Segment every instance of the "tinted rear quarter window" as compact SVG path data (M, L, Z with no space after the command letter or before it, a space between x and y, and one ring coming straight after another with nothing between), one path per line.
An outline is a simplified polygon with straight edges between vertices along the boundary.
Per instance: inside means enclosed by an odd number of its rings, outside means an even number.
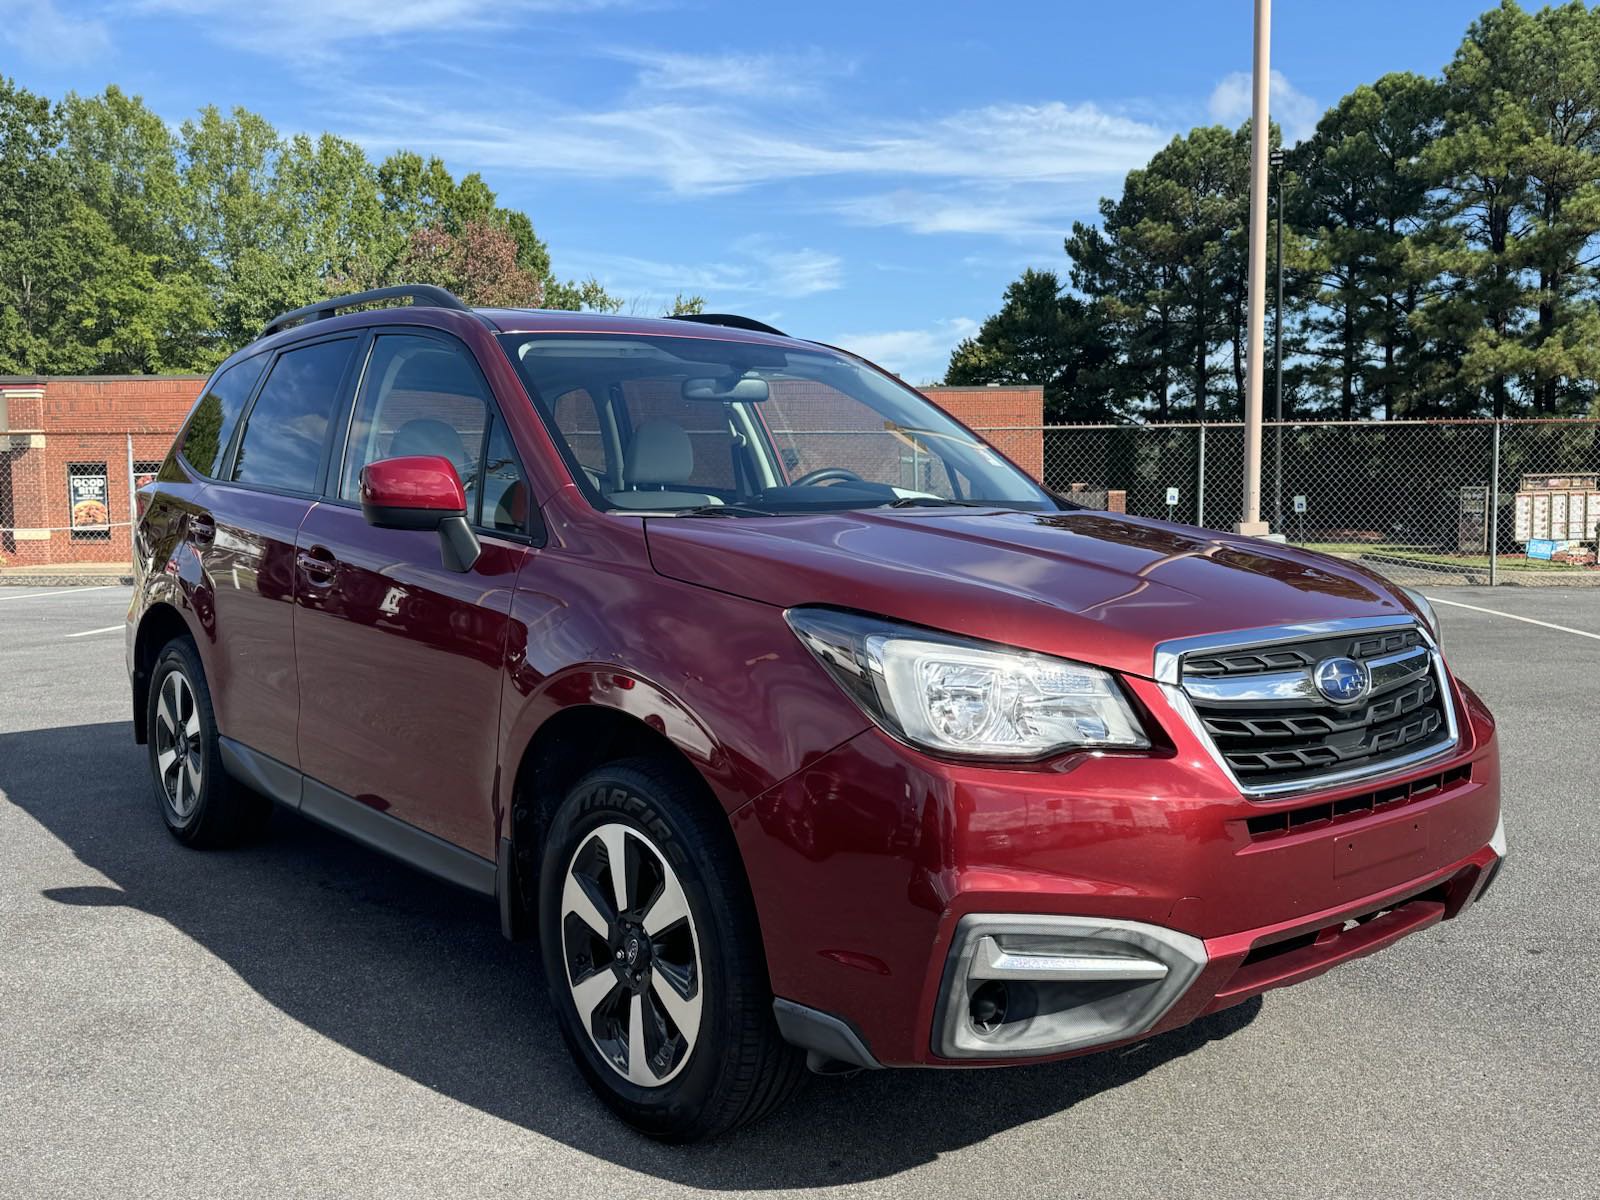
M279 356L246 420L232 476L236 482L300 492L315 491L330 424L339 399L340 385L357 341L351 337L286 351Z
M183 436L181 452L187 462L205 475L215 477L220 470L222 459L244 405L258 380L269 356L257 355L234 364L215 377L197 405Z

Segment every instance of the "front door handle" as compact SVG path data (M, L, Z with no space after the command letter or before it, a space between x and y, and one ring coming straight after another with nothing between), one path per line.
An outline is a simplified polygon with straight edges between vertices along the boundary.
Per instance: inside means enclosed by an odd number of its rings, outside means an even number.
M309 583L319 586L326 586L331 584L337 569L337 562L331 551L324 547L317 545L301 551L297 554L297 565L306 576Z

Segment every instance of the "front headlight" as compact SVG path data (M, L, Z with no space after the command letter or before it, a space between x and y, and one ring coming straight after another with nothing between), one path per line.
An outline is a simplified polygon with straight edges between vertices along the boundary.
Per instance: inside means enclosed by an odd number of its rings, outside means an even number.
M1435 612L1429 600L1421 593L1411 588L1395 585L1412 603L1421 615L1436 645L1442 645L1442 632Z
M1099 668L1059 658L982 644L880 619L820 608L795 608L784 614L796 634L863 710L890 733L917 746L944 754L1001 759L1038 759L1074 748L1147 748L1150 743L1115 678Z

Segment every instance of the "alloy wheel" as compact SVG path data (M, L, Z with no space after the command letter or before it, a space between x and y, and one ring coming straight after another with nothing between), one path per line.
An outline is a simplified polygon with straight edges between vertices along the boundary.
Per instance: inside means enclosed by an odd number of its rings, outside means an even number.
M700 1032L703 992L698 934L680 881L658 848L637 829L613 821L587 832L570 860L563 886L561 909L562 947L568 985L580 1020L601 1057L619 1075L638 1087L659 1087L674 1078L688 1062Z
M172 812L180 821L187 820L198 803L202 781L204 748L200 718L192 688L181 671L174 670L167 675L162 684L156 708L155 740L157 771Z

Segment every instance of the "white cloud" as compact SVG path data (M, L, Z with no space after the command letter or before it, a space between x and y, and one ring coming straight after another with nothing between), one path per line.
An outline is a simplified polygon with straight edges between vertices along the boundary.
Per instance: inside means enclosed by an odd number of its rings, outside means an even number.
M957 317L940 321L928 328L867 333L842 333L830 339L831 343L863 356L915 385L943 379L951 352L957 343L977 332L979 323L969 318Z
M638 85L647 92L693 92L758 100L790 100L818 93L822 80L853 71L853 63L815 50L799 54L684 53L652 50L618 49L611 56L639 67Z
M1286 145L1292 145L1310 136L1322 114L1321 108L1313 98L1295 88L1280 71L1272 70L1269 85L1269 111L1271 119L1279 125ZM1249 72L1238 71L1225 76L1215 87L1208 101L1208 108L1211 120L1235 127L1249 119L1252 109L1252 78Z
M767 279L763 291L778 297L797 298L837 289L842 283L842 260L836 255L808 248L784 250L767 237L749 237L735 244L735 248L753 260Z
M799 298L837 289L842 285L842 261L838 256L810 248L789 249L764 236L751 236L735 241L722 261L684 263L610 253L565 252L562 260L580 275L593 274L612 292L629 298L642 311L663 307L678 293L703 295L713 309L726 302L752 299Z
M477 110L456 110L391 93L379 102L389 112L356 134L380 147L425 141L434 150L486 167L614 180L639 179L657 182L682 195L729 192L772 181L846 175L981 180L990 186L1115 180L1145 161L1167 138L1156 127L1106 112L1091 104L998 105L960 111L922 122L888 121L871 124L841 119L816 128L786 117L760 119L742 108L664 102L590 111L563 111L542 105L538 121L497 124Z
M829 209L854 224L901 228L920 234L962 234L996 236L1022 241L1065 237L1073 220L1092 212L1097 197L1115 182L1110 176L1073 185L1016 182L996 187L983 184L940 189L906 188L852 197L830 204Z
M54 0L0 0L0 42L33 59L75 62L86 62L98 58L112 45L104 22L94 18L70 16L60 10Z
M141 11L208 19L207 31L223 42L300 62L317 62L334 56L345 42L469 33L506 26L520 15L584 12L623 6L629 0L506 0L486 5L477 0L268 0L264 3L242 4L237 0L136 0Z

